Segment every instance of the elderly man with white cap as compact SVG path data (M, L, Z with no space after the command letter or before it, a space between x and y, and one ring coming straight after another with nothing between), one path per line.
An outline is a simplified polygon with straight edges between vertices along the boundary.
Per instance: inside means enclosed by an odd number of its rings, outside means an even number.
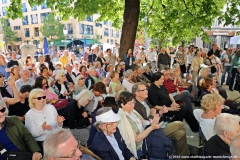
M96 133L91 146L91 150L96 154L102 159L107 160L137 160L127 147L124 140L123 140L121 135L117 127L117 123L120 119L121 118L118 114L114 113L111 107L105 107L98 110L96 116L96 121L94 125L99 132Z

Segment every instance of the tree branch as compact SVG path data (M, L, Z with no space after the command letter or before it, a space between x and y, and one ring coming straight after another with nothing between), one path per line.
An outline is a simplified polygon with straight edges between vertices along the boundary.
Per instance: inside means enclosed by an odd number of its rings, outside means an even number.
M185 0L182 0L182 1L184 4L187 11L190 15L193 15L189 10L186 4Z

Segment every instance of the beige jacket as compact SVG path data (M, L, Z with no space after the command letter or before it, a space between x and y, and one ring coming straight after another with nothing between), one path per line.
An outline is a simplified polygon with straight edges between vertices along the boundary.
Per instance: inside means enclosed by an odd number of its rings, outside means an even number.
M191 69L194 71L198 71L200 67L201 64L203 64L203 58L201 57L197 57L195 56L192 61Z

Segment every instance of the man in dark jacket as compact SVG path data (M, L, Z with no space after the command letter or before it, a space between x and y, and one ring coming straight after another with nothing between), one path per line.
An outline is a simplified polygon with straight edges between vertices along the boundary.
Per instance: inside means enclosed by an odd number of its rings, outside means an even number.
M96 77L97 72L95 68L96 67L90 67L88 70L89 75L87 77L85 80L85 84L88 89L98 81L98 79Z

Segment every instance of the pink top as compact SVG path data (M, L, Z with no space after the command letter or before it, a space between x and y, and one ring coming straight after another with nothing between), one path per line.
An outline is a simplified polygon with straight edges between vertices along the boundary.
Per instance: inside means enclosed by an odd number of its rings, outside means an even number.
M50 92L46 89L44 91L46 95L47 99L52 100L58 100L58 96Z

